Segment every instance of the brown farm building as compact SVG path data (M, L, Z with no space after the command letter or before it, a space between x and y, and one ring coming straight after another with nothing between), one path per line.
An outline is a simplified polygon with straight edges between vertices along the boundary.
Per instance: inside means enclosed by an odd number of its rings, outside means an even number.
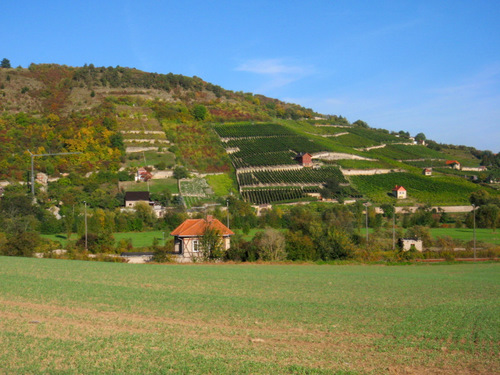
M302 166L307 167L312 167L313 165L312 159L312 155L308 153L301 152L296 156L296 160L298 160L301 164Z

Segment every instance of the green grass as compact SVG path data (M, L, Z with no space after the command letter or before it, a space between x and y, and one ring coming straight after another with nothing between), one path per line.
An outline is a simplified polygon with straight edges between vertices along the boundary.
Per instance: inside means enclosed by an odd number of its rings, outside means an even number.
M147 232L126 232L114 233L115 243L123 239L130 239L134 248L138 248L147 247L153 245L155 239L157 239L160 245L163 245L164 231L149 231ZM165 235L165 240L167 241L171 239L170 232L166 230Z
M0 257L0 367L4 373L116 373L269 374L458 373L498 373L500 369L499 357L500 325L500 264L425 265L415 266L363 266L199 265L136 265L42 259Z
M233 229L233 231L237 234L241 234L243 237L245 241L250 241L254 238L257 233L262 232L266 229L256 228L251 228L248 233L245 234L241 229ZM281 228L277 229L276 230L285 234L285 233L287 229Z
M125 165L127 167L139 167L152 166L156 165L161 162L165 162L167 166L171 166L175 164L175 154L168 152L159 153L155 151L147 151L143 152L132 153L127 155L128 156ZM169 146L163 146L165 148Z
M473 240L473 229L465 228L431 228L430 231L433 238L442 237L448 236L454 239L461 240L467 242ZM480 228L476 228L476 239L478 242L482 242L500 245L500 230L497 229L494 233L491 229Z
M181 179L180 184L181 193L184 195L189 195L193 196L206 197L210 192L209 186L206 180L202 178L194 178L190 179L182 180Z
M346 159L344 160L337 160L333 163L340 166L345 169L391 169L395 167L391 164L383 161L373 160L375 161L365 160L356 160Z
M136 182L132 181L128 182L122 182L121 187L126 191L148 191L148 189L151 193L158 192L162 192L166 190L170 191L173 194L178 194L178 189L177 180L173 178L169 178L165 179L157 179L151 180L147 182Z
M133 248L139 248L152 246L155 238L158 240L160 245L163 244L163 231L148 231L146 232L117 232L113 233L115 240L115 244L124 239L131 239ZM51 240L60 242L62 247L65 247L68 241L66 234L55 234L51 235L42 235L42 237L46 238ZM165 236L166 242L172 238L169 231L165 231ZM71 236L71 240L77 240L79 235L73 233Z
M216 196L223 197L228 196L231 192L237 193L234 185L234 181L226 174L219 174L217 175L207 175L205 178Z

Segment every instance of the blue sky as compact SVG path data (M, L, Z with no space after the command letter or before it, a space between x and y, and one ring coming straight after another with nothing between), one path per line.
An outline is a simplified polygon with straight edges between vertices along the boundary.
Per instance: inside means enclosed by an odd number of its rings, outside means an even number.
M185 0L181 1L144 0L140 1L5 1L0 12L0 23L4 32L0 46L0 58L7 57L13 66L27 67L31 63L55 63L76 66L91 63L97 66L127 66L151 72L195 75L227 89L261 94L300 104L322 113L342 115L352 121L362 119L373 127L408 131L414 135L421 132L439 142L467 145L500 152L500 0L409 1L320 1L236 1Z

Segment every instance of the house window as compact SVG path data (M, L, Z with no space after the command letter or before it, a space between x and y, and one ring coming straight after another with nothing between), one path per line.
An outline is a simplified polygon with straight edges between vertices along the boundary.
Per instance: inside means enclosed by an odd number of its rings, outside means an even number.
M194 252L199 252L200 250L200 241L198 239L194 239L192 242L193 253Z

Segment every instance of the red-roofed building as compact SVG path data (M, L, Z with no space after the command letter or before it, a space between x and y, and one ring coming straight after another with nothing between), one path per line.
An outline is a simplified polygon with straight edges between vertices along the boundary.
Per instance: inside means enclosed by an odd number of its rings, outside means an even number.
M453 169L459 170L461 169L461 165L459 161L455 160L447 160L445 164Z
M202 257L201 240L204 234L207 229L213 229L217 231L222 238L222 246L225 251L230 248L230 236L235 234L229 228L210 215L208 215L206 219L187 219L170 233L174 238L174 251L179 262L185 262L191 261L194 259Z
M398 199L406 199L407 197L407 193L406 189L402 186L396 185L392 190L393 195Z
M301 163L303 167L312 167L313 165L312 159L312 155L308 153L300 152L296 157L297 160Z
M149 180L152 178L152 174L146 169L143 167L139 167L141 168L138 168L135 178L135 181L144 181L144 182Z

